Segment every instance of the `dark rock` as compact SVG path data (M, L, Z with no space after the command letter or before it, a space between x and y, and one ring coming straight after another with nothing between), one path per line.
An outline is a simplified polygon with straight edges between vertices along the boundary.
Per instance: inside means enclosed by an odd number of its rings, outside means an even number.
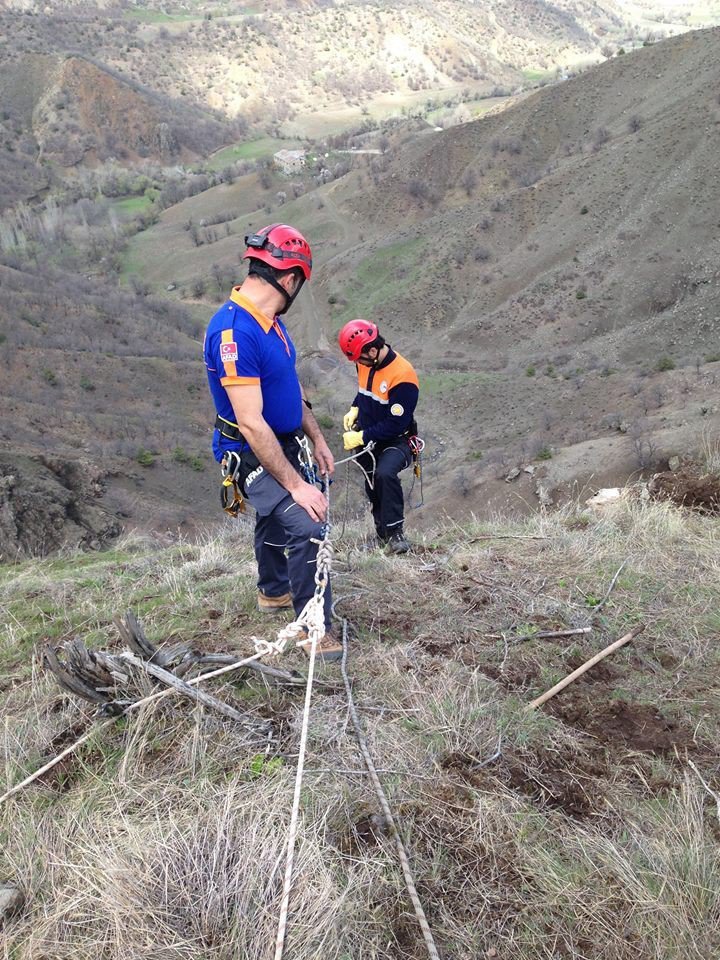
M120 534L122 528L118 518L103 508L99 502L104 490L104 473L96 464L86 461L49 457L34 458L4 452L0 457L0 561L10 558L47 555L62 547L98 549Z

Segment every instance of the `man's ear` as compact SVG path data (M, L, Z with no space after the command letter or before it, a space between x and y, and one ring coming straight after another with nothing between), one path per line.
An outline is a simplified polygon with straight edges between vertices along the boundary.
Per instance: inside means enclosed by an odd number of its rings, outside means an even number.
M294 272L289 272L280 279L280 283L287 292L289 296L292 296L299 284L299 276Z

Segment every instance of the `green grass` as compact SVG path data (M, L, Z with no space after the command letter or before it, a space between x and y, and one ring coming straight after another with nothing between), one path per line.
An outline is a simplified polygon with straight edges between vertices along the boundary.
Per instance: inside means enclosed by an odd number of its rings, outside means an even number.
M137 7L133 7L125 11L124 16L130 19L136 19L146 23L159 24L203 20L203 14L198 12L185 12L173 14L165 13L164 11Z
M441 371L443 372L420 373L421 392L423 396L439 397L450 394L457 389L473 383L492 380L492 374L458 371Z
M302 142L298 140L288 140L269 137L265 137L257 139L241 141L223 148L211 156L205 161L204 166L212 170L219 170L231 163L241 160L255 160L270 157L276 152L282 149L298 149L302 147Z
M118 213L127 217L131 217L145 212L154 205L151 199L143 195L143 196L130 197L114 201L110 206Z
M413 240L403 241L381 247L360 263L342 293L347 303L341 307L333 307L333 319L338 329L348 320L358 316L371 316L380 309L401 298L411 290L421 275L423 258L426 242L422 237Z
M552 79L554 75L553 71L537 69L526 69L522 71L523 78L529 83L538 83L544 80Z

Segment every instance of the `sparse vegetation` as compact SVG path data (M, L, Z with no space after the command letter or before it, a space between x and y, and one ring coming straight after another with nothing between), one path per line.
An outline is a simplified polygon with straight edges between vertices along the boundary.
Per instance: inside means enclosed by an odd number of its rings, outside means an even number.
M718 953L720 877L715 849L716 807L695 770L714 788L718 717L706 707L717 671L717 524L665 503L618 502L600 518L574 508L518 521L429 529L396 576L397 561L363 549L364 530L352 525L338 550L353 561L348 588L363 587L337 608L352 615L349 668L367 737L394 811L399 815L420 895L441 952L481 957L490 950L528 960L554 953L559 939L592 960L632 953L641 960L679 953L701 960ZM279 904L277 873L286 837L303 694L240 676L211 686L213 694L274 723L271 739L173 699L105 729L59 771L9 801L0 859L3 877L23 883L27 906L2 929L8 951L90 957L100 942L111 942L114 957L137 956L138 944L162 942L177 958L220 960L230 951L264 960L272 954ZM271 636L274 628L256 612L252 540L246 531L166 548L146 539L126 539L112 552L0 567L0 601L9 613L1 646L3 673L13 680L0 694L0 749L12 783L88 728L87 710L39 670L39 641L78 635L97 648L117 643L111 616L126 607L137 611L151 640L204 641L212 628L212 648L249 652L252 635ZM313 696L297 866L290 921L293 949L309 959L327 955L330 940L338 957L422 955L422 940L411 914L396 856L359 765L357 744L345 727L346 699L331 667ZM647 632L532 714L523 705L640 620ZM536 638L542 631L587 624L594 630L574 641ZM601 613L599 603L624 560L623 570ZM290 652L277 666L303 668L298 653Z
M155 462L155 454L151 451L141 447L137 452L135 459L141 466L148 467L153 466Z

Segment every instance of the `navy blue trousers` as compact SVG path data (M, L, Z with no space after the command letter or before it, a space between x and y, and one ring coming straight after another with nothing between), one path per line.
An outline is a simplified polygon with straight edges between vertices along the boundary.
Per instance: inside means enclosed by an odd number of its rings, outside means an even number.
M382 539L387 539L395 532L402 532L404 520L404 497L399 473L410 465L413 456L405 439L398 439L395 444L372 451L377 463L373 474L373 461L370 454L363 454L357 461L367 471L372 481L372 488L366 479L365 491L371 505L377 535Z
M292 594L294 611L297 616L315 591L316 560L318 544L310 541L322 539L324 524L314 521L308 514L266 470L260 468L260 473L245 483L245 495L256 511L254 543L258 570L258 587L267 597L280 596L288 592ZM331 589L328 583L324 597L325 625L328 630L331 623Z

